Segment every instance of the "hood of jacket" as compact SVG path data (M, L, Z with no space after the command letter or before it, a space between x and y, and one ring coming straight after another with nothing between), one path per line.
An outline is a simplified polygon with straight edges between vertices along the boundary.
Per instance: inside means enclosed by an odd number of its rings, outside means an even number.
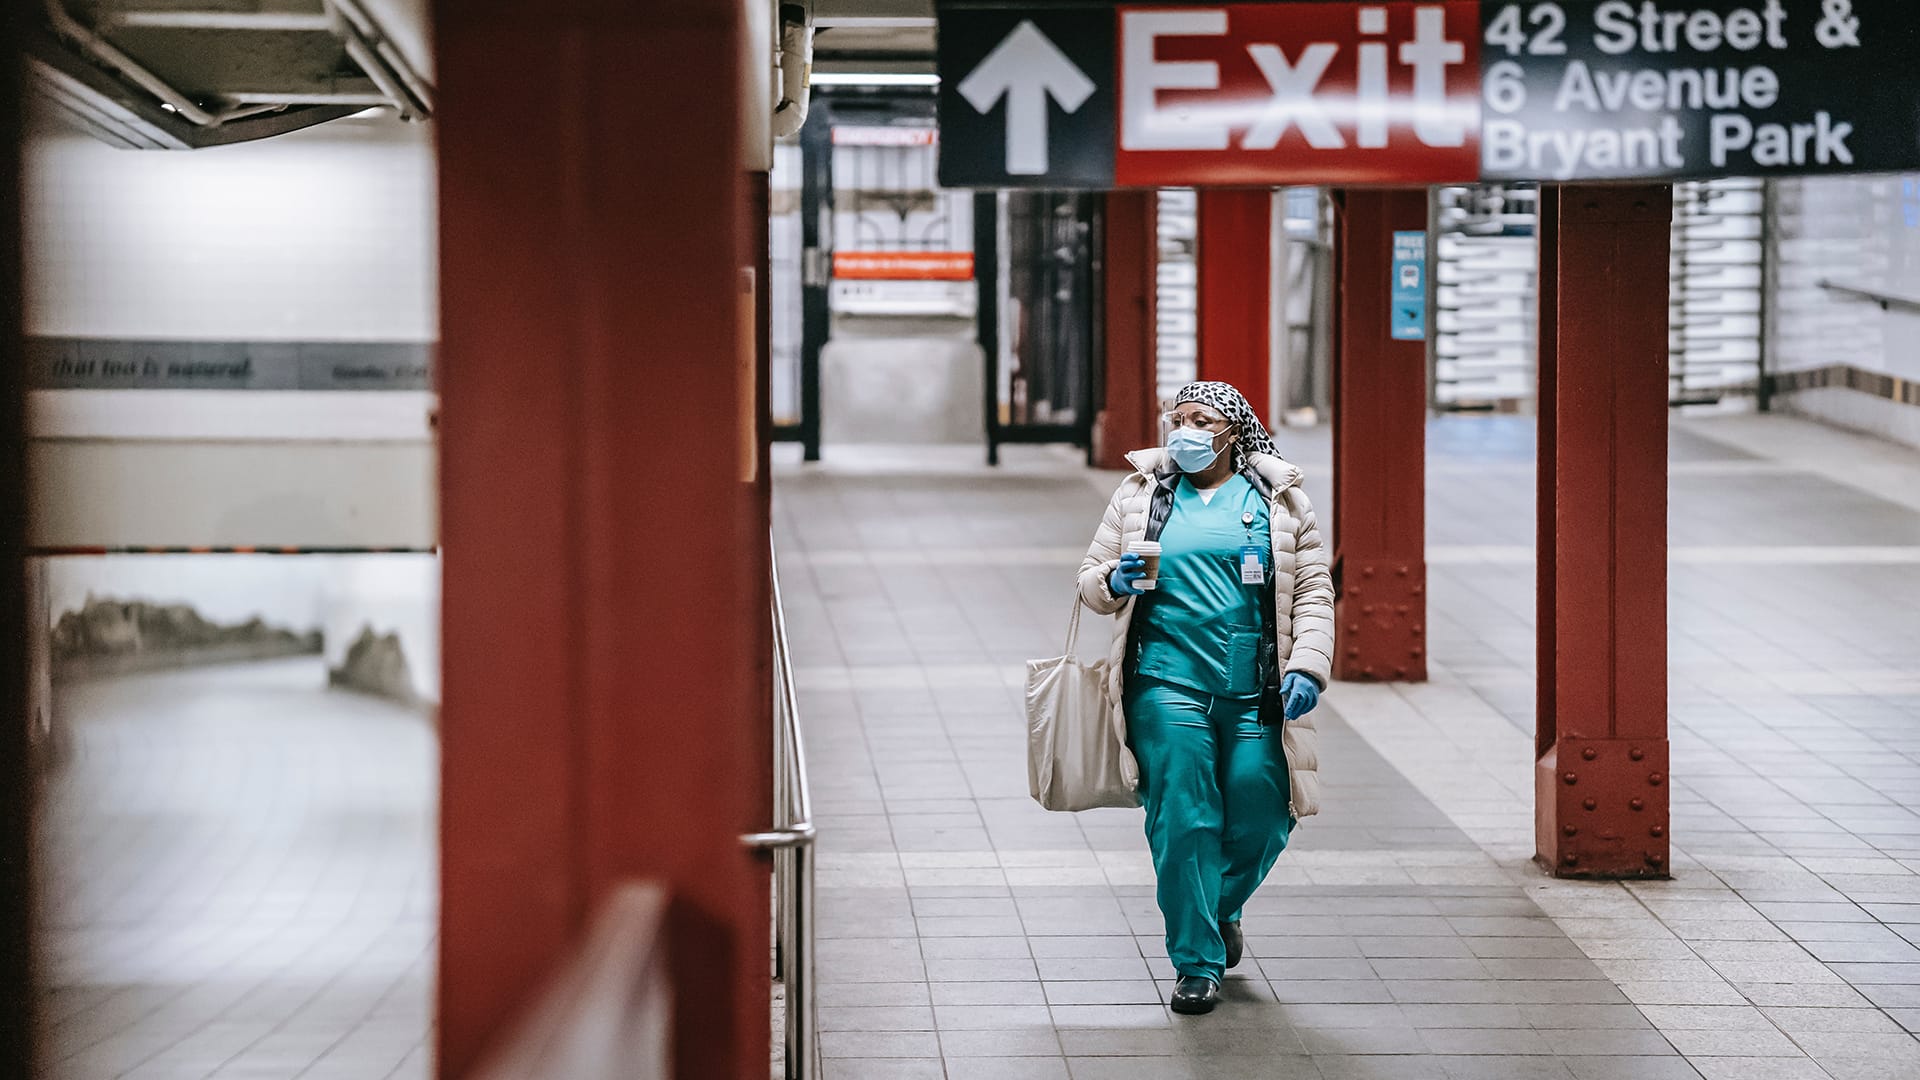
M1254 453L1248 457L1248 464L1271 489L1270 496L1299 485L1304 480L1304 473L1296 466L1276 456L1262 453ZM1173 465L1168 451L1163 446L1135 451L1126 455L1125 460L1143 476L1159 481L1178 474L1179 470Z

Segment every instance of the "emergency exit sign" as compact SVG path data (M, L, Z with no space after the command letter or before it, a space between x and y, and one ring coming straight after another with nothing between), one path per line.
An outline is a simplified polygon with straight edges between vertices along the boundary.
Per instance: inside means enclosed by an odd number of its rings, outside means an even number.
M954 187L1123 187L1426 184L1501 181L1642 180L1920 169L1920 5L1903 0L1590 0L1179 4L1015 3L1010 0L942 0L938 7L942 184Z

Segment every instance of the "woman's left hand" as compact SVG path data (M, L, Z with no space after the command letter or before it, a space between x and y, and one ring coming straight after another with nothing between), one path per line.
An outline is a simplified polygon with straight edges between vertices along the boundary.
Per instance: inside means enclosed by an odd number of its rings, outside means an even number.
M1317 706L1320 690L1318 683L1311 677L1298 671L1286 675L1281 687L1281 695L1285 719L1291 721L1310 712Z

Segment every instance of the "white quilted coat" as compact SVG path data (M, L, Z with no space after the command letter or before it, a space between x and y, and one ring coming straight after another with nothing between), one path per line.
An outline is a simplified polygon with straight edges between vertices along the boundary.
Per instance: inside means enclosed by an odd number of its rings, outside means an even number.
M1278 654L1286 671L1311 675L1324 687L1329 685L1334 644L1333 590L1328 558L1310 502L1301 487L1301 470L1274 455L1254 454L1250 464L1273 489L1270 503ZM1108 581L1128 543L1145 538L1155 477L1172 470L1165 449L1150 449L1127 455L1136 470L1114 493L1078 576L1081 599L1095 613L1113 616L1108 697L1114 723L1123 734L1126 730L1123 701L1124 665L1134 598L1114 595ZM1297 819L1317 813L1320 799L1316 732L1311 714L1285 723L1282 744L1289 771L1292 815ZM1130 755L1124 760L1129 780L1138 786L1137 764Z

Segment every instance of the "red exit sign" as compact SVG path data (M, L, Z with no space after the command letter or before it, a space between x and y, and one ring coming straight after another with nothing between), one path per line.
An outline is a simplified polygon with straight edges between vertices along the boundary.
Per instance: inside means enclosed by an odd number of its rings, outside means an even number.
M1471 2L1433 3L1234 4L1215 7L1121 7L1118 12L1116 76L1118 127L1113 176L1119 186L1428 182L1471 181L1478 174L1480 101L1479 4Z
M947 187L1060 189L1614 181L1906 172L1920 167L1920 66L1914 59L1920 4L1907 0L1401 0L1395 2L1073 3L1024 0L937 0L941 182Z

